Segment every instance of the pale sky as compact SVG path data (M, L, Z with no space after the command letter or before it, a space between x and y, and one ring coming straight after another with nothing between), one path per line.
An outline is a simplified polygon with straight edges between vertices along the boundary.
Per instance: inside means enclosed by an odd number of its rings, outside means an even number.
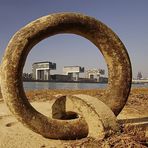
M133 72L133 76L136 77L138 72L142 72L143 77L148 77L148 65L147 67L148 60L147 55L148 57L148 0L95 0L91 1L87 0L36 0L0 0L0 61L5 49L10 39L15 32L30 22L42 16L54 13L61 12L77 12L94 17L104 23L114 31L119 37L123 43L126 47L130 57L132 65ZM34 47L29 54L24 68L24 72L31 72L31 66L33 62L44 61L49 61L57 63L57 70L51 73L62 73L63 66L76 65L84 66L86 69L93 68L104 68L107 72L106 64L101 54L97 48L89 41L79 36L71 34L60 34L46 39L41 42Z

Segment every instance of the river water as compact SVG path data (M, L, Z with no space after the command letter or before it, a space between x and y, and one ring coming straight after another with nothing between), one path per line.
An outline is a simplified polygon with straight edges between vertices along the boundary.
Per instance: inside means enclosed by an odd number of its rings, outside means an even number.
M55 82L23 82L24 89L27 90L45 89L89 89L104 88L108 85L107 84L93 83L63 83L57 82L59 83ZM148 83L146 84L132 84L132 87L144 87L148 88Z

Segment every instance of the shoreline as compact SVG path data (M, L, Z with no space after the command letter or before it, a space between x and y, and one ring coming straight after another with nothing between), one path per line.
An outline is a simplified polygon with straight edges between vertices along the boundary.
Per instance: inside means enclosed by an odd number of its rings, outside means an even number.
M23 82L47 82L51 83L49 82L53 83L51 82L58 83L93 83L104 84L108 84L108 82L104 82L90 81L92 80L88 81L80 81L82 80L78 81L73 81L75 80L67 81L62 80L64 81L60 80L62 81L57 80L59 81L53 80L23 80ZM144 84L142 85L148 84L148 82L134 82L134 81L130 84Z
M107 82L101 82L87 81L63 81L49 80L51 81L47 80L23 80L23 82L49 82L62 83L96 83L103 84L107 84Z

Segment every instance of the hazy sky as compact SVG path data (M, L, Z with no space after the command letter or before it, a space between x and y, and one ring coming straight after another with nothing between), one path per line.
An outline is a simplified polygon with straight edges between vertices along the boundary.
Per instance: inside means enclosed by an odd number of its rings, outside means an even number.
M0 0L0 60L9 41L12 36L16 31L30 22L42 16L58 12L77 12L85 14L96 18L104 23L112 29L119 37L127 48L131 60L133 71L133 76L136 77L138 71L142 71L143 77L148 77L148 16L148 0L87 0ZM33 48L29 54L24 69L25 72L31 72L31 66L33 62L44 61L49 61L57 63L57 70L53 73L62 73L62 66L77 65L83 66L87 69L92 68L100 68L107 69L106 64L101 54L95 46L89 41L80 36L69 34L59 34L42 41Z

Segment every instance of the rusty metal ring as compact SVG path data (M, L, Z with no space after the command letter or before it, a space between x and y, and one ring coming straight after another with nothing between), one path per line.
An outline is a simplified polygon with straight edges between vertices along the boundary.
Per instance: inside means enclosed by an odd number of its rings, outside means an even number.
M107 63L109 74L109 79L108 86L104 94L100 99L111 108L117 116L124 106L127 100L129 93L131 85L131 65L128 54L125 47L115 33L105 25L99 21L91 17L76 13L61 13L59 14L54 14L42 17L30 23L21 29L17 32L15 34L10 41L7 47L3 58L1 67L2 71L1 75L2 81L2 85L1 83L3 98L4 98L12 113L22 122L34 131L41 134L46 137L53 138L58 138L63 139L68 135L70 139L74 138L78 138L85 137L88 132L87 126L85 120L82 118L76 120L76 119L71 122L67 121L62 121L48 118L43 115L35 110L30 104L26 96L23 88L22 77L22 73L25 62L28 54L32 47L42 40L53 35L61 33L71 33L79 35L85 37L96 45L103 55ZM83 121L81 122L78 124L79 121ZM76 125L80 125L79 127Z

